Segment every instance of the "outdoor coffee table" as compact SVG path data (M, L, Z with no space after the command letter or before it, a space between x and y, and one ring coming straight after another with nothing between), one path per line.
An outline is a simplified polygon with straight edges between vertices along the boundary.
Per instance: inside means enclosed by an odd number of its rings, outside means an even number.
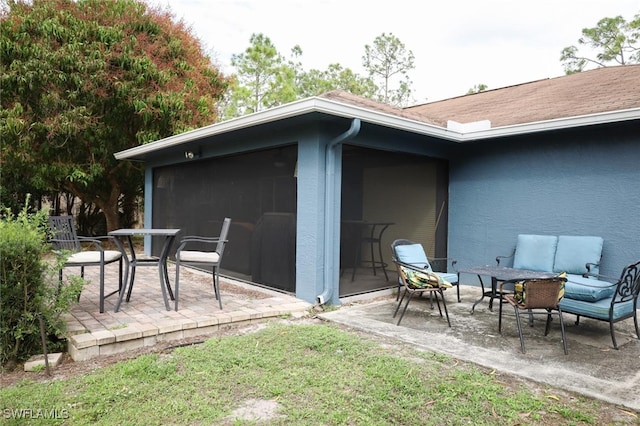
M492 310L493 306L493 299L503 297L497 291L498 282L512 281L516 281L528 279L542 279L555 277L557 274L548 272L534 271L487 265L475 267L459 270L459 273L465 273L477 275L481 285L482 289L481 297L472 305L472 314L476 306L479 303L487 296L490 298L489 303L489 309ZM491 277L491 286L490 290L485 287L483 277Z
M180 229L131 228L129 229L119 229L108 233L108 235L116 237L116 242L123 251L122 239L126 240L130 250L131 258L129 262L129 266L131 273L127 294L126 302L129 302L135 278L135 271L137 266L158 266L160 285L166 309L171 311L167 297L167 291L172 301L174 298L168 276L167 261L170 250L174 240ZM165 237L160 257L137 257L132 240L133 235L165 236ZM121 289L119 297L115 307L115 312L118 312L126 289L127 284L125 281L125 288Z

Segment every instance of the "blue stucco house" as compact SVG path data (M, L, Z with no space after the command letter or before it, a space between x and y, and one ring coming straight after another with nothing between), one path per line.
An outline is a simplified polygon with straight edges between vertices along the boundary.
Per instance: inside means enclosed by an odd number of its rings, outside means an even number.
M119 160L143 161L146 167L144 226L181 228L184 235L217 235L224 216L234 219L222 268L229 276L292 293L305 301L339 304L341 297L395 285L392 267L388 267L389 276L372 275L370 246L361 240L360 221L391 223L381 239L383 261L390 264L390 242L399 237L421 242L431 256L456 258L458 267L494 264L496 255L511 254L518 234L595 235L605 238L600 273L617 276L625 265L640 259L640 64L599 69L398 109L340 91L331 92L216 124L116 153ZM160 249L154 241L147 241L146 250L153 253Z

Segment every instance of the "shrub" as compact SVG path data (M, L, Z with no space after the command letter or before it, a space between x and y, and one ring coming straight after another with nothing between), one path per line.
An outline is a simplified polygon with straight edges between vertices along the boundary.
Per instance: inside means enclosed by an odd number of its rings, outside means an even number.
M57 343L64 332L65 324L61 316L79 296L83 283L81 277L69 277L65 283L58 283L58 262L64 262L64 258L50 262L45 259L50 249L48 234L47 215L45 211L29 214L26 207L16 216L7 210L0 221L0 365L9 367L15 363L23 360L34 354L42 352L42 342L40 332L39 314L43 317L48 344Z

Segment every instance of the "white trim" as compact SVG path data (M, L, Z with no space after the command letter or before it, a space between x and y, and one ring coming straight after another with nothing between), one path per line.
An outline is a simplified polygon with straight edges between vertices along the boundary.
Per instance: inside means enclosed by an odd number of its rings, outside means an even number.
M640 108L609 112L500 127L486 130L461 132L403 117L398 116L319 97L312 97L208 126L115 153L115 158L119 160L132 158L206 137L221 134L310 113L317 112L351 119L357 118L364 122L434 137L455 142L460 142L575 127L629 120L640 119Z
M462 135L461 141L467 141L484 139L533 133L552 130L566 129L571 128L610 123L640 119L640 108L634 108L632 109L622 110L579 116L562 118L536 122L499 127L483 131L469 132Z

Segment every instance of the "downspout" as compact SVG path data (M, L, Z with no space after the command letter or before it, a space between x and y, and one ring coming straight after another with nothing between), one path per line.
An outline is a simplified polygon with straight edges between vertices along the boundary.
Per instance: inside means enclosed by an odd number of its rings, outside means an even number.
M334 275L334 262L329 260L334 252L333 248L336 240L335 231L335 213L337 207L335 201L336 194L335 187L335 148L345 141L354 137L359 133L361 123L360 119L354 118L349 129L336 137L327 144L325 152L325 205L324 216L325 220L324 237L324 267L323 292L317 296L318 304L322 305L329 301L333 295L333 286L331 280Z

